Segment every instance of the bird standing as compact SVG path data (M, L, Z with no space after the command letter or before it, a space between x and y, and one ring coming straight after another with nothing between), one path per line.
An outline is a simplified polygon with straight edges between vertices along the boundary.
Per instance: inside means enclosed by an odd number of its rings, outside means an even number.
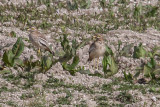
M38 52L40 53L40 49L44 49L45 51L49 51L50 53L54 55L54 53L49 47L48 41L47 40L44 35L39 32L38 31L36 28L33 27L27 30L31 32L30 33L28 36L29 36L29 40L30 40L32 44L38 48Z
M103 56L105 54L105 50L106 50L104 41L102 37L103 36L98 35L97 36L93 36L97 39L90 45L89 52L89 57L88 61L92 61L94 58L98 58L97 63L97 68L98 70L99 57ZM95 62L94 64L94 69L95 67Z

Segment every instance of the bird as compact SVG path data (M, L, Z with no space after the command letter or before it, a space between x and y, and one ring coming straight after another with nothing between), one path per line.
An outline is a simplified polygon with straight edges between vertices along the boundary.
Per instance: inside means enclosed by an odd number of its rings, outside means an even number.
M92 61L93 59L98 58L97 63L97 68L98 70L99 57L104 56L106 50L104 40L102 36L101 35L97 35L92 37L96 39L90 46L89 51L89 56L88 61ZM94 70L95 68L95 62L94 64Z
M54 53L49 47L49 43L45 37L46 36L42 34L34 27L32 27L27 30L31 33L27 36L29 36L29 40L30 40L32 44L38 48L38 52L40 53L40 49L42 49L46 51L50 51L49 52L54 55Z

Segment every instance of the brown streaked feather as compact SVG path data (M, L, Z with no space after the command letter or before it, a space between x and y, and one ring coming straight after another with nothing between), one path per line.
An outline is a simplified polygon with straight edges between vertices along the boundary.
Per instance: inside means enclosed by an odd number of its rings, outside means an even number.
M89 57L88 61L90 61L95 58L93 56L92 53L96 48L96 46L95 42L93 42L90 47L89 50Z
M95 58L99 58L97 57L103 56L104 51L105 51L103 47L104 47L103 38L100 36L96 36L96 40L90 45L89 52L89 57L88 61L90 61L94 59Z
M48 51L54 55L54 52L50 50L52 49L49 48L49 45L47 41L47 40L44 35L39 32L37 31L39 30L33 30L35 31L31 31L29 35L31 42L38 47L44 49L46 51Z
M94 49L95 51L96 47L95 42L93 42L90 47L89 50L89 55Z

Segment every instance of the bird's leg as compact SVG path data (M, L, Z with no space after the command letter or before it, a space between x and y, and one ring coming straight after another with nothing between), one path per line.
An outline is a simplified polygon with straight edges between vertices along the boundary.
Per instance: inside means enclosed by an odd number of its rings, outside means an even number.
M94 71L95 69L96 65L95 67L96 63L95 58L93 59L94 61Z
M37 52L38 54L38 56L41 56L41 51L39 47Z
M97 71L99 67L99 57L97 60Z
M89 65L89 71L91 67L90 66L91 66L89 62L88 66ZM87 62L88 62L88 61L87 60Z

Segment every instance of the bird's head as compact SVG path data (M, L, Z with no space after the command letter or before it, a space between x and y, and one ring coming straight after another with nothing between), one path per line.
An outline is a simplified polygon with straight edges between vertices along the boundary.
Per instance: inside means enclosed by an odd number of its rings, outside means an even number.
M93 39L96 41L103 41L103 37L100 35L95 35L94 37L93 35Z
M36 31L37 29L34 27L30 27L32 28L28 28L27 31L32 32Z

